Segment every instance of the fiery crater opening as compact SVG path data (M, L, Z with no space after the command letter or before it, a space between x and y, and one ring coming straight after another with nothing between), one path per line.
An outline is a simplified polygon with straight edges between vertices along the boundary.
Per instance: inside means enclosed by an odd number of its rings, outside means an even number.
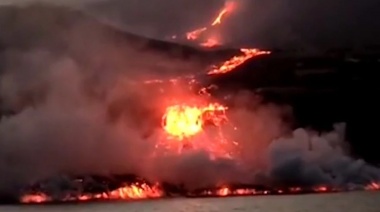
M177 105L169 106L163 116L163 120L162 124L165 131L171 138L175 138L181 140L194 136L202 132L203 128L206 123L211 123L218 126L224 121L226 120L225 113L226 107L217 103L213 103L202 107L202 106Z

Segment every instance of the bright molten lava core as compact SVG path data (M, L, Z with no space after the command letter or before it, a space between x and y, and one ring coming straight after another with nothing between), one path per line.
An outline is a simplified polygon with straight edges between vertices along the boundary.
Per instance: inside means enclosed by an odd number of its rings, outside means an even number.
M219 104L214 103L204 106L173 105L168 107L163 117L163 127L166 132L170 137L175 138L181 140L195 135L201 132L206 122L210 122L215 125L219 125L223 121L225 120L224 112L227 108Z

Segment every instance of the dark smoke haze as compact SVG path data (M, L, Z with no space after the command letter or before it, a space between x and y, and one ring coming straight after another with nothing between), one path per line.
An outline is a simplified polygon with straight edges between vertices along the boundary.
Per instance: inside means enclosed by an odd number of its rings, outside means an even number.
M26 184L47 178L65 175L135 173L152 180L158 180L184 184L189 188L196 188L222 182L265 183L270 185L289 184L311 185L324 184L334 185L363 184L380 179L380 170L368 165L363 161L350 158L344 140L344 124L337 125L335 131L323 135L303 129L292 130L282 117L289 114L289 108L272 105L263 105L250 93L243 92L235 97L237 107L229 112L231 121L238 126L239 131L226 131L227 135L238 142L242 150L236 160L224 159L211 160L205 151L191 151L181 156L173 155L151 158L152 152L161 132L159 121L150 125L149 115L142 110L146 108L158 111L163 110L163 100L142 86L131 83L135 78L162 76L163 71L179 74L199 71L200 67L198 61L173 58L164 53L145 49L122 38L102 27L96 22L66 8L35 5L21 8L7 7L0 7L0 25L1 67L0 88L1 110L9 116L1 116L0 129L0 192L8 192ZM119 108L115 119L110 117L109 109L113 106ZM147 127L155 129L149 136L143 134ZM182 96L196 97L192 94L184 92ZM250 109L246 108L247 103L251 105Z

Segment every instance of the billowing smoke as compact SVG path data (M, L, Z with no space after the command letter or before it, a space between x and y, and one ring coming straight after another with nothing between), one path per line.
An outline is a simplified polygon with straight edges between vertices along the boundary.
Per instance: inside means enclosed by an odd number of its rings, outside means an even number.
M160 119L165 105L162 94L135 83L137 79L195 72L201 67L197 61L180 59L140 47L148 44L128 42L108 28L104 28L74 12L68 12L63 8L52 8L45 6L36 5L24 8L2 8L1 14L8 18L13 17L12 26L2 22L1 28L8 32L0 35L2 49L1 56L4 65L0 73L0 94L2 115L0 125L0 193L17 192L20 187L55 176L96 174L101 175L134 173L148 179L181 184L190 189L200 188L225 182L277 185L287 184L298 185L316 185L320 184L339 185L350 183L364 184L380 178L379 170L349 156L344 141L344 125L337 125L334 132L322 134L303 129L292 130L286 120L291 113L288 107L261 103L256 97L248 92L237 94L234 100L235 106L229 113L230 122L237 126L238 130L225 129L226 136L238 143L233 159L210 159L208 151L202 150L191 150L181 155L174 154L154 156L156 143L162 138ZM176 94L184 98L197 96L180 87L175 87ZM150 117L148 111L158 115L158 121Z
M147 155L150 149L150 143L139 134L137 124L136 111L145 106L154 104L145 99L146 92L133 83L136 79L164 77L174 74L184 74L191 70L199 70L196 62L177 59L175 54L168 55L146 50L149 41L135 39L127 34L123 34L101 25L75 11L61 7L54 7L34 4L29 6L18 8L9 6L0 8L0 14L5 17L0 28L7 29L0 36L2 65L0 81L1 117L0 131L1 159L0 169L2 174L0 185L0 191L12 190L24 184L56 175L67 174L104 173L133 172L138 163L135 156ZM125 117L122 123L113 121L112 115Z
M350 158L344 148L344 124L335 125L335 131L329 133L319 134L309 132L303 129L299 129L295 130L290 138L282 138L274 141L269 148L269 159L272 165L269 172L275 182L279 182L283 184L326 185L341 186L352 184L357 184L359 185L378 180L380 176L379 169L369 165L363 161Z

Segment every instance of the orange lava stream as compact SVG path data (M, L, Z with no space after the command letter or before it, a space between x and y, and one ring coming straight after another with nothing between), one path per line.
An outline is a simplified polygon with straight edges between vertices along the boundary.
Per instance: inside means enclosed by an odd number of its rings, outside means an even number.
M193 31L186 33L186 38L189 40L196 40L203 32L207 30L207 28L205 27L203 28L197 29Z
M212 27L213 27L222 23L222 21L226 15L232 12L232 11L235 7L235 3L230 1L228 1L224 6L217 16L211 23L210 27ZM207 31L209 27L201 27L203 28L196 29L190 32L186 33L186 38L189 40L194 40L192 41L199 39L203 33ZM200 43L201 46L206 47L212 47L222 44L215 38L207 38L205 41Z
M241 52L244 54L239 56L234 56L234 57L224 62L222 65L218 66L214 66L208 73L208 75L223 74L231 71L242 64L249 59L260 55L270 54L270 52L268 51L264 51L257 49L241 49Z
M233 2L227 1L223 9L220 11L218 15L214 20L211 25L214 26L222 23L222 20L225 15L229 13L234 9L235 5L235 3Z
M100 200L128 200L149 199L160 198L164 197L164 191L160 189L158 185L152 187L145 184L139 184L137 183L130 186L126 186L107 193L94 194L74 196L56 200L60 202L78 202ZM233 189L228 186L224 186L214 190L205 190L199 193L188 193L187 196L211 196L220 197L243 196L268 195L275 194L300 194L305 192L320 193L324 193L345 191L346 190L325 186L319 186L309 189L305 189L301 187L294 187L272 190L259 190L251 188L241 188ZM21 197L19 202L26 204L35 203L33 204L53 202L53 199L45 194L41 193L37 193L33 194L28 194ZM380 184L373 182L364 188L364 190L371 191L380 191Z
M75 196L71 196L58 200L60 202L85 201L96 200L130 200L145 199L158 198L163 196L163 191L157 186L159 185L151 186L143 183L143 184L136 183L131 185L125 186L109 192L105 192L97 194L86 194ZM37 193L33 194L28 194L21 197L20 202L23 203L42 203L51 202L54 200L47 195L43 193Z

